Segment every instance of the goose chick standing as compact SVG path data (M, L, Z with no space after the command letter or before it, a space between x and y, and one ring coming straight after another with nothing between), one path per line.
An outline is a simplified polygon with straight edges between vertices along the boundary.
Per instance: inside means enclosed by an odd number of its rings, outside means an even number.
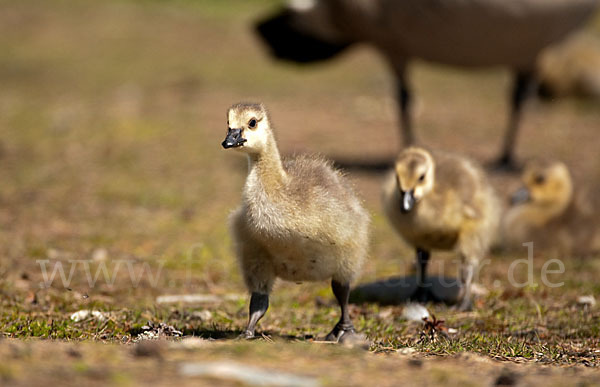
M385 182L383 193L383 204L384 210L391 223L404 240L417 249L417 289L412 298L422 302L434 296L429 291L430 284L425 283L427 265L431 250L457 250L462 264L460 273L461 289L461 300L460 309L465 310L471 308L471 285L477 264L486 254L497 230L500 212L499 202L483 171L472 162L459 156L443 153L431 153L421 148L411 147L402 151L396 161L394 169Z
M228 111L228 134L222 145L226 149L233 148L247 154L249 162L249 171L243 192L241 206L231 215L231 229L245 283L251 295L248 324L244 334L247 339L254 336L257 322L262 318L268 308L269 296L276 278L292 281L320 281L330 279L333 292L341 308L341 319L325 339L329 341L346 340L351 337L357 337L348 313L348 302L350 283L356 278L367 255L369 235L369 215L344 177L323 159L303 156L288 160L281 159L265 107L261 104L235 104Z
M584 255L600 251L600 235L598 235L592 202L586 197L587 193L582 190L575 190L569 170L564 163L557 161L537 161L529 162L521 177L523 187L514 193L511 199L512 205L506 213L502 222L502 232L504 245L510 248L520 248L525 242L534 242L534 247L549 250L554 250L564 253Z

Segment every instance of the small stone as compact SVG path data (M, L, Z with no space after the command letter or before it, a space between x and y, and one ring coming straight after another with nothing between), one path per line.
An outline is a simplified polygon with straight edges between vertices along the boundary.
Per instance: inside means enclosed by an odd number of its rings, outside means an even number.
M200 311L194 311L192 314L193 317L205 322L212 320L212 313L208 310L204 310Z
M400 354L404 355L408 355L413 353L417 351L413 348L409 347L404 347L406 348L402 348L397 351Z
M386 308L381 310L378 314L378 317L383 320L385 320L392 316L393 312L393 310L390 306L390 308Z
M480 296L485 296L489 295L489 291L487 288L480 284L476 283L472 283L471 286L471 290L473 295Z
M108 257L108 253L106 249L102 248L97 248L92 252L91 256L93 261L97 262L106 261Z
M60 251L56 249L52 248L49 248L46 254L49 259L59 259L61 256L62 255Z
M596 305L596 301L593 295L585 295L583 296L579 296L577 299L577 303L581 305L585 305L588 306L593 307Z
M81 310L74 313L70 316L70 319L75 322L78 322L91 318L95 319L99 321L105 321L108 317L103 313L99 311L95 310L89 311L91 310Z
M427 309L423 306L419 304L415 303L411 303L406 305L403 310L402 317L409 321L417 321L422 322L424 317L429 319L430 315Z

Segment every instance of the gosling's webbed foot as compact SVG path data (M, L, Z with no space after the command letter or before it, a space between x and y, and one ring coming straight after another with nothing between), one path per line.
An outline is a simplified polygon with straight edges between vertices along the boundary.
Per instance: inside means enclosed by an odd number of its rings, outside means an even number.
M329 334L325 337L324 341L337 342L341 342L346 337L357 334L353 325L351 324L338 323Z
M370 343L364 334L356 332L356 331L352 324L344 324L338 323L330 333L325 337L324 341L328 341L346 345L366 347L367 348L369 347Z
M248 330L247 330L243 332L236 338L239 340L248 340L255 339L256 337L255 333Z
M238 338L239 339L245 339L247 340L255 338L255 332L256 326L259 320L263 317L267 310L269 305L269 295L256 292L252 292L251 297L249 309L249 320L248 324L246 328Z

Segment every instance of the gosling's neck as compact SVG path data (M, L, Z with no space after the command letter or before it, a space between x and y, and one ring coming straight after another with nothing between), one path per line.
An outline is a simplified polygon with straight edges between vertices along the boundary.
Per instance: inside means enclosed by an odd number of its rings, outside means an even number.
M267 193L276 192L285 185L288 176L283 167L279 151L278 150L276 142L272 135L270 135L267 141L264 149L257 153L250 154L248 155L249 167L249 173L252 174L254 173Z
M571 202L570 197L569 200L565 200L558 203L549 204L540 206L536 209L541 213L545 213L547 221L558 216L562 214L568 207Z
M572 202L572 195L570 191L558 200L550 202L546 202L532 203L526 206L525 211L530 219L531 222L540 225L542 225L559 216L564 213Z

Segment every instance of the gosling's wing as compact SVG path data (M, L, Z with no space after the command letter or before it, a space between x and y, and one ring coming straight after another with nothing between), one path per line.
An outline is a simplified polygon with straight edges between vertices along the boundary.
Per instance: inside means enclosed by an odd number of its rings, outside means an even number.
M484 174L475 164L468 159L457 155L441 152L437 152L433 154L436 161L436 172L435 176L436 184L442 194L451 198L455 203L453 208L459 208L463 216L467 218L474 219L478 218L482 216L481 204L479 198L481 194L482 186L486 181Z

